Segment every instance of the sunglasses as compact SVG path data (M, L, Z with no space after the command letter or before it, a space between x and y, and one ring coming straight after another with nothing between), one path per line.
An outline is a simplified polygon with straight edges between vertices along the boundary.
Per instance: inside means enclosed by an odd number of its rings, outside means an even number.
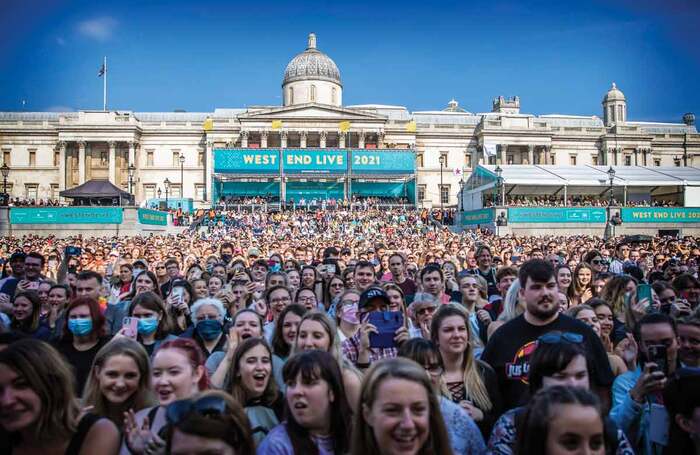
M554 331L543 335L538 338L538 343L549 344L567 343L574 344L579 344L583 342L583 336L579 334L571 332L562 332Z
M225 401L221 397L213 396L207 396L194 400L186 399L173 402L166 408L166 418L168 423L172 425L176 425L193 415L196 415L207 418L220 418L228 413L228 407Z
M607 261L603 260L593 260L592 259L591 264L596 265L607 264Z

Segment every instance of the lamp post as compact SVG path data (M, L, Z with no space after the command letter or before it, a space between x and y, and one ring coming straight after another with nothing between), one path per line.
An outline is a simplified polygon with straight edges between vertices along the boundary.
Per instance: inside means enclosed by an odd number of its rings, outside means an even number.
M133 179L134 173L136 169L133 163L130 163L127 169L128 173L128 175L129 193L133 193Z
M463 190L465 182L464 183L463 174L462 172L462 176L459 183L460 188L459 195L459 211L462 212L464 211L463 204Z
M611 165L607 171L609 182L609 192L610 192L608 204L608 216L606 233L605 238L606 240L611 237L614 237L614 226L612 220L613 193L613 185L616 172Z
M609 193L610 191L609 200L609 207L612 207L613 203L613 185L616 172L612 167L613 166L610 166L607 172L609 181Z
M170 186L171 183L167 177L166 178L164 182L165 192L165 198L166 210L170 209L169 208L168 201L169 196Z
M9 201L9 195L7 195L7 178L10 172L10 167L6 164L8 163L3 163L3 164L0 168L0 172L2 173L3 181L3 195L2 199L3 205L8 205Z
M180 183L181 187L180 197L184 197L184 169L185 157L183 153L180 153L179 159L181 174L181 179Z
M443 169L445 165L446 158L445 155L441 154L439 158L440 168L440 189L439 194L441 211L442 210L444 209L444 204L442 196L443 184Z
M497 177L496 182L497 192L497 196L496 201L494 201L496 205L504 205L504 196L502 193L503 178L502 177L502 170L499 165L494 170Z

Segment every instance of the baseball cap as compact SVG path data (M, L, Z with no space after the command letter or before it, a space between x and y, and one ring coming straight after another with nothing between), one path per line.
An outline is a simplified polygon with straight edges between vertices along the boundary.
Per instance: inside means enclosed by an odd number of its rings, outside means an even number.
M371 287L363 292L360 297L358 308L361 308L365 306L375 299L380 299L387 305L391 304L387 293L383 289L376 287Z
M261 254L259 249L255 247L252 247L247 250L247 256L250 257L260 257Z

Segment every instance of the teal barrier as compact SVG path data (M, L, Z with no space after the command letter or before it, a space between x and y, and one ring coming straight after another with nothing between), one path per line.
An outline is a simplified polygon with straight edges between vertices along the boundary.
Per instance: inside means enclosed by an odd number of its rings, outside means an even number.
M302 197L307 201L315 198L320 200L333 198L342 201L344 193L344 187L343 183L333 182L322 182L310 181L308 182L288 182L286 186L286 201L293 199L298 204Z
M411 151L364 150L353 150L352 155L351 166L354 173L364 174L381 173L392 173L411 174L415 172L415 154Z
M256 174L275 173L279 172L279 149L245 149L215 149L213 154L214 162L214 172L219 173L251 173Z
M167 208L172 210L176 210L180 208L186 213L190 213L194 211L194 206L192 198L168 198L167 203ZM166 202L165 198L151 198L146 201L146 207L154 209L159 209L161 202L165 203Z
M554 207L539 207L537 208L528 207L524 208L508 208L508 223L605 223L607 219L606 209L593 207L582 208Z
M148 225L152 225L167 226L168 222L168 213L144 208L138 208L138 220L140 224Z
M342 173L347 171L347 151L338 149L322 149L318 150L293 149L284 151L284 160L283 165L285 173Z
M408 183L400 182L357 182L353 181L351 187L352 194L355 195L369 197L408 197L413 198L413 195L409 193Z
M459 212L460 224L464 226L475 225L490 224L494 222L495 216L495 209L481 209L462 212Z
M621 208L621 217L623 222L630 223L700 223L700 207L682 207L672 208L650 207L636 207L632 208Z
M14 207L10 209L10 224L121 224L123 220L123 212L121 207L89 207L84 207Z

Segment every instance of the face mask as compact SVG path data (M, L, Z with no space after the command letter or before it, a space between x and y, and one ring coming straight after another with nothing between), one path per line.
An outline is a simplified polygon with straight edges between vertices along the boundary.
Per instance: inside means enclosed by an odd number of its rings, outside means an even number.
M134 277L138 276L140 274L145 270L141 268L133 268L133 273L132 273Z
M358 304L354 304L350 305L343 306L341 319L346 322L350 324L359 324L360 322L358 318Z
M227 264L232 260L232 256L228 254L224 254L220 257L222 257L222 261Z
M74 319L69 319L68 324L68 329L73 335L81 337L90 334L92 330L92 319L88 318L78 318Z
M270 270L270 272L279 272L281 268L281 266L279 263L275 263L269 266Z
M138 319L138 333L141 335L145 335L147 336L153 333L157 330L159 322L157 318L153 317L152 318Z
M206 341L211 341L217 338L221 334L222 330L222 326L221 322L215 319L206 319L208 320L199 321L196 326L196 329L200 336Z

